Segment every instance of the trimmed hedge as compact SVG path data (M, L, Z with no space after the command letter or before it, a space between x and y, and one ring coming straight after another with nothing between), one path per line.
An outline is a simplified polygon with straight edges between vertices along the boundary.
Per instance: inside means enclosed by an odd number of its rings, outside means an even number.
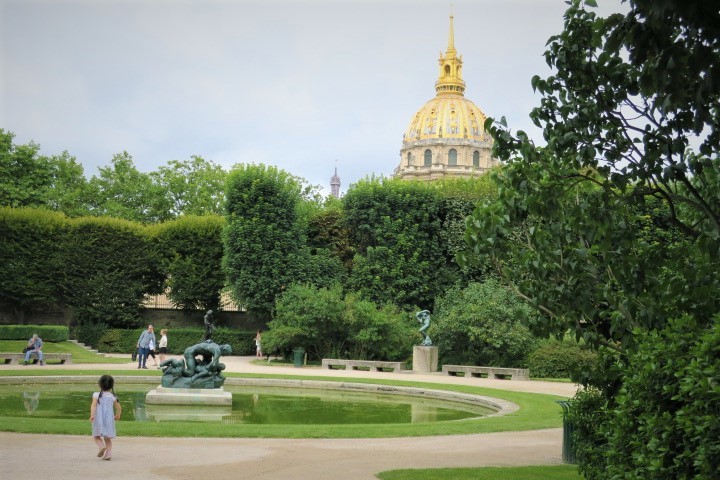
M141 334L146 329L108 329L100 338L97 347L99 351L107 353L126 353L130 354L136 350L137 342ZM255 331L242 331L217 328L212 336L216 344L230 344L232 348L232 355L245 356L255 354ZM196 328L178 328L168 330L168 353L176 355L182 354L186 348L202 341L204 336L204 329ZM160 327L155 329L157 341L161 340Z
M567 341L562 342L552 339L543 342L527 356L526 361L532 377L537 378L570 378L575 380L585 372L589 372L598 361L597 353L575 342Z
M69 340L69 329L67 326L31 325L0 325L0 340L27 340L36 334L45 342L60 342Z

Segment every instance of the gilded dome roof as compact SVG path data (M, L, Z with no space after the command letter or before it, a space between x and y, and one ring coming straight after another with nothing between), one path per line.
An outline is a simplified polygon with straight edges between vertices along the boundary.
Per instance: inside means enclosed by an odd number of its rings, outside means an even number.
M484 124L486 116L474 103L464 97L465 83L462 77L462 57L458 56L454 43L453 16L451 16L447 51L439 57L439 77L435 84L436 92L436 97L427 102L413 117L403 136L403 142L407 143L422 140L444 138L470 139L480 141L484 141Z
M472 102L461 95L453 94L439 94L429 101L414 115L407 128L403 138L404 142L410 142L427 139L444 138L473 139L479 141L484 140L484 123L487 116Z

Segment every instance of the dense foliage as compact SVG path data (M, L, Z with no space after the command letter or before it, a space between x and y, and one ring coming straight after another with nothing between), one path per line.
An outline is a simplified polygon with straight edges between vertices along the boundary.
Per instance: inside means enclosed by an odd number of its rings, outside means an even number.
M238 303L246 306L248 310L266 318L271 316L276 296L293 282L306 280L307 264L306 235L298 216L298 204L301 200L301 185L296 178L279 169L262 165L238 165L229 176L227 190L227 225L224 232L224 242L225 248L223 266L231 289Z
M263 338L265 353L276 352L286 354L295 347L303 347L312 359L333 358L343 358L405 361L412 349L413 337L408 315L391 306L378 308L374 303L360 299L353 295L344 295L338 285L328 288L318 288L311 285L294 284L277 301L275 317L268 325L269 329Z
M0 300L10 306L17 320L23 324L26 309L35 304L53 304L58 300L63 269L65 261L61 241L67 231L67 224L63 215L51 212L39 211L29 208L0 208L0 265L2 265L2 281L0 281Z
M160 224L153 229L162 267L168 297L176 307L186 310L217 310L220 306L221 291L225 288L225 276L222 270L222 259L223 255L222 232L225 225L224 217L217 216L184 216L176 220Z
M432 325L429 333L434 342L439 348L441 363L466 365L498 366L507 367L525 367L525 357L536 341L524 324L531 313L531 309L511 292L494 280L490 279L483 283L471 283L465 288L453 288L437 301Z
M556 72L547 78L534 77L531 84L542 96L541 104L530 116L543 131L546 147L537 148L524 132L512 133L503 120L485 124L496 141L496 154L508 163L498 175L499 200L476 210L466 226L472 254L485 256L509 285L539 313L529 326L538 334L561 336L569 330L602 352L608 369L596 369L584 380L602 391L608 424L617 441L602 452L603 435L591 431L604 423L595 421L581 444L598 446L580 464L586 472L595 468L600 478L703 478L709 446L717 443L716 418L693 408L692 395L705 398L706 384L687 384L665 377L665 383L680 382L687 391L675 393L668 411L697 413L693 432L681 421L666 422L662 408L657 423L648 420L658 412L658 403L642 401L644 388L658 393L649 374L636 383L636 376L657 370L661 355L673 365L702 364L701 347L686 352L670 344L662 354L641 355L645 342L661 333L669 342L682 342L675 319L692 319L697 338L703 338L720 308L720 125L720 11L709 2L629 0L627 13L602 18L584 7L596 5L594 0L573 0L565 16L565 31L549 40L545 59ZM710 436L702 442L693 442L698 431ZM611 463L589 464L610 457ZM623 398L633 399L631 412ZM689 475L691 463L698 469ZM616 476L608 476L609 464ZM689 445L699 450L689 454Z
M440 240L440 230L442 223L441 198L436 189L425 183L378 179L372 179L356 183L343 199L345 218L351 241L357 250L348 284L350 289L377 303L389 302L408 308L417 304L430 309L435 297L457 279L456 275L447 265L448 261Z
M63 299L75 309L75 318L80 322L100 322L115 326L132 326L137 324L140 310L146 294L162 293L162 279L160 271L160 263L147 232L140 226L127 221L108 218L85 218L71 220L68 235L64 238Z

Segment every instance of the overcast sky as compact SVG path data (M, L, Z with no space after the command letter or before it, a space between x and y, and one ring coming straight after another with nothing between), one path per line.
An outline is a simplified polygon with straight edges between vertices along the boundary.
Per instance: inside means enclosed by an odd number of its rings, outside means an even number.
M15 133L15 143L39 142L42 154L53 155L66 150L83 165L87 176L92 176L116 154L127 150L141 171L151 171L171 160L184 160L195 154L228 168L237 163L263 163L273 165L327 188L336 164L344 192L349 184L372 174L390 176L399 162L402 135L414 113L435 95L439 53L447 48L450 2L442 0L83 0L0 0L0 127ZM453 0L455 45L464 62L465 95L491 117L505 116L513 130L523 129L539 138L527 115L539 101L529 85L533 74L550 74L542 54L548 37L562 30L565 0ZM605 0L605 4L615 9L620 0Z

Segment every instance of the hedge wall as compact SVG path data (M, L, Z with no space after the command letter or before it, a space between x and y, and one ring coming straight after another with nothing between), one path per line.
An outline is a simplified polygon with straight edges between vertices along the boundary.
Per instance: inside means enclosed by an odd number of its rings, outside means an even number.
M100 338L97 348L100 352L111 353L133 353L136 349L137 341L144 329L108 329ZM232 355L244 356L255 354L255 331L242 331L217 328L213 335L213 340L218 344L229 343L232 348ZM204 329L196 328L180 328L168 330L168 354L181 355L186 348L202 341L204 334ZM160 339L159 327L155 332L158 343Z
M56 342L67 341L69 337L69 328L66 326L52 326L46 325L42 326L36 325L0 325L0 340L27 340L36 334L45 342Z

